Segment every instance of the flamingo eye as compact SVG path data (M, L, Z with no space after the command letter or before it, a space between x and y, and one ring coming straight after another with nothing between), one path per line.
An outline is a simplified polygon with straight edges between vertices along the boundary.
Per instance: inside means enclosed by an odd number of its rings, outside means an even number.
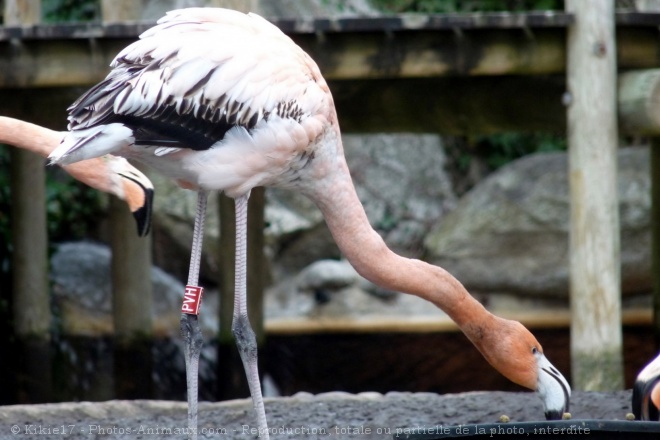
M532 354L536 355L538 352L538 351L537 347L533 346L532 349Z

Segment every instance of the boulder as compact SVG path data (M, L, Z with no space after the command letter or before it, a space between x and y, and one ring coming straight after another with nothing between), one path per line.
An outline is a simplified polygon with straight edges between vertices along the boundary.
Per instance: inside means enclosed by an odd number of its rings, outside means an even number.
M462 198L455 210L443 218L425 240L428 261L443 267L453 274L470 290L476 293L505 293L566 299L568 295L568 265L569 197L567 153L558 152L536 154L524 157L503 167L481 182ZM620 148L618 186L621 229L622 291L627 295L651 291L650 248L650 177L648 148L640 147Z
M400 316L430 316L447 317L442 311L423 299L410 295L402 295L396 292L387 291L362 278L346 260L321 260L311 264L302 270L298 276L287 277L271 288L266 296L266 304L265 311L267 319L298 318L304 317L316 319L321 318L356 319L367 317Z
M53 300L56 316L63 334L70 336L105 336L113 333L110 266L111 262L111 251L107 246L89 242L72 242L58 245L51 259L51 275L53 283ZM157 267L153 267L150 274L144 274L151 277L154 295L152 316L154 334L159 337L178 337L180 310L184 289L183 283ZM200 322L205 333L209 336L217 332L217 295L205 291L204 304L209 313L200 314Z

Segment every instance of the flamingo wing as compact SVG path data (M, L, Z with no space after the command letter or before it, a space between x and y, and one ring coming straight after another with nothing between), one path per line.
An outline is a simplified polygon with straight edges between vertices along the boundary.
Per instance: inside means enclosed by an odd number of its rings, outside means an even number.
M173 11L159 21L158 25L142 34L140 39L120 52L110 65L113 69L105 80L88 91L69 108L69 131L79 131L118 122L132 129L136 144L204 150L221 141L229 130L237 125L251 131L262 121L274 116L298 121L322 111L324 99L327 106L327 87L316 65L307 54L271 23L254 14L247 15L230 10L198 8ZM313 99L300 100L314 88Z

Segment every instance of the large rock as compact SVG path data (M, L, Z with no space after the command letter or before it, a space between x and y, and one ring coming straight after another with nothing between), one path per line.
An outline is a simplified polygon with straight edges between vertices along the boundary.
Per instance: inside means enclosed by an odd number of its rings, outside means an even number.
M265 314L267 319L299 318L304 317L314 319L357 319L370 317L405 316L446 317L445 313L427 301L412 295L404 295L382 289L360 276L346 260L319 260L304 268L299 275L285 278L270 289L266 298Z
M73 242L60 244L51 259L51 275L53 282L53 301L62 333L71 336L104 336L113 334L112 300L111 299L112 287L110 271L111 251L107 246L88 242ZM144 275L151 277L154 297L152 314L154 334L159 337L178 337L180 312L184 289L183 283L154 266L150 273ZM204 308L209 312L200 314L200 322L207 336L213 335L217 329L217 296L208 291L204 297Z
M343 141L346 158L360 199L364 206L370 222L395 252L412 257L421 257L423 253L423 240L435 223L456 205L456 197L446 170L446 156L439 136L402 134L392 135L343 135ZM296 274L303 268L320 259L336 259L341 255L317 208L302 195L280 190L269 190L266 216L269 227L267 231L272 248L275 277Z
M447 269L466 285L469 290L478 293L509 293L567 298L568 292L568 268L569 192L567 173L567 155L562 152L527 156L502 168L480 183L464 196L455 210L441 221L425 241L429 253L428 260ZM650 183L648 147L623 148L619 152L619 173L618 190L620 199L622 280L624 294L647 292L651 289L650 254Z

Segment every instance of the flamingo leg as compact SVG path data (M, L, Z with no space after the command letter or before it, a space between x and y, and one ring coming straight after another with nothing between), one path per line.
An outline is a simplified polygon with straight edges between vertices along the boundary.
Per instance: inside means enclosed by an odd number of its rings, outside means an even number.
M184 341L184 350L186 369L189 439L196 440L197 436L198 390L198 375L199 359L203 342L203 338L197 315L198 307L201 300L201 288L197 287L199 276L207 196L207 191L201 190L198 193L198 202L194 226L190 265L188 280L180 324L181 334ZM196 307L191 307L187 300L190 294L189 292L196 292Z
M249 321L247 311L247 232L248 194L235 199L236 225L235 283L235 291L232 329L247 378L254 408L257 416L258 430L260 438L269 439L267 423L258 370L256 338Z

